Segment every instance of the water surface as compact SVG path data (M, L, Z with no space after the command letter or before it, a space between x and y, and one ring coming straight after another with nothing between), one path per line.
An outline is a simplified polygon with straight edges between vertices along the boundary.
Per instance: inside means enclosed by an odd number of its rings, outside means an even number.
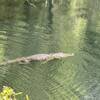
M75 56L67 59L57 60L51 61L46 63L40 62L33 62L29 64L23 65L17 64L2 66L0 66L0 88L6 85L12 87L16 91L23 91L23 95L21 98L19 95L19 100L22 100L23 97L25 97L25 94L29 94L30 100L99 100L100 96L100 56L100 22L99 24L100 18L100 9L99 4L100 6L100 1L98 0L57 0L36 0L38 1L33 0L28 2L24 0L20 1L14 0L16 1L11 1L1 0L0 3L0 58L0 62L5 60L14 59L18 57L27 56L34 54L43 53L49 53L60 52L60 51L68 53L75 53Z

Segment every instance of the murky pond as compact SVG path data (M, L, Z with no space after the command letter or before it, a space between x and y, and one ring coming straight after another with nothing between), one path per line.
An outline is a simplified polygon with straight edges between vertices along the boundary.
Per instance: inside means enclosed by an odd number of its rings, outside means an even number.
M4 66L0 66L0 89L4 86L8 86L12 87L16 91L20 91L24 92L23 97L19 96L19 100L24 100L21 98L25 97L25 94L29 94L30 100L100 100L100 42L100 22L99 24L100 18L100 1L98 0L40 0L0 0L0 62L11 59L14 59L18 57L27 56L40 53L49 53L60 52L60 51L68 53L74 53L75 56L67 59L55 60L50 61L46 63L40 62L33 62L29 64L19 65L21 64L11 64Z

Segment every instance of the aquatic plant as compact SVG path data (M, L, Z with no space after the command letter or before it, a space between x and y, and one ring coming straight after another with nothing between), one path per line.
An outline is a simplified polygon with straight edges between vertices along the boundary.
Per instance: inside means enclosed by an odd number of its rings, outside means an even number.
M22 94L22 92L15 93L13 89L11 87L3 86L3 88L1 92L0 93L0 100L17 100L16 96ZM29 98L27 94L26 96L26 100L29 100Z

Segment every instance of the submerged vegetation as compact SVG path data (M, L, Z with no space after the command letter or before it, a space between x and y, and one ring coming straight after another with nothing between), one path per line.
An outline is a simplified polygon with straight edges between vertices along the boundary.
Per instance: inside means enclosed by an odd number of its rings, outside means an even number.
M2 91L0 93L0 100L19 100L17 99L17 95L19 95L23 93L21 92L17 92L19 93L14 92L14 90L10 87L4 86ZM26 94L26 99L24 100L29 100L28 94L27 96Z

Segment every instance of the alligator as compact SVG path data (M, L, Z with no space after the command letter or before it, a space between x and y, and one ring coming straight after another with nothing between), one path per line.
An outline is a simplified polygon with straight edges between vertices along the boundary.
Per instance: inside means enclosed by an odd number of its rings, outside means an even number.
M67 53L60 52L56 53L44 54L37 54L26 57L22 57L11 60L6 61L0 64L1 65L5 65L15 63L19 62L17 63L29 63L33 61L49 61L55 59L67 58L68 57L74 56L74 54L72 53Z

